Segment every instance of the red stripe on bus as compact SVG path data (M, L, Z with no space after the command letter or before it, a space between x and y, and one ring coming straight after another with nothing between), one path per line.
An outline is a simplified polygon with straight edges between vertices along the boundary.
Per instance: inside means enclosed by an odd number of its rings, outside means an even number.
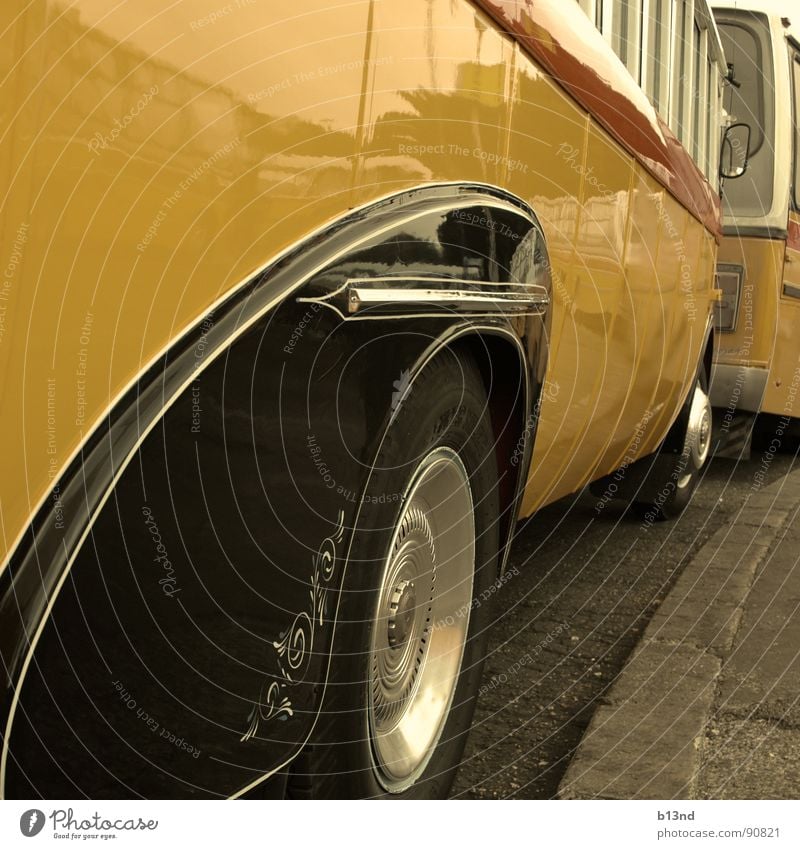
M564 90L596 119L609 133L637 159L646 170L720 241L721 237L721 208L719 198L688 152L656 112L644 93L576 2L555 0L474 0L545 69Z

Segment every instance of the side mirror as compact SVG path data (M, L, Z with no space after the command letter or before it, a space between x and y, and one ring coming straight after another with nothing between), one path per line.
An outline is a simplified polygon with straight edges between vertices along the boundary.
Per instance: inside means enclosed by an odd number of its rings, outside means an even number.
M722 143L719 172L721 177L725 179L734 179L742 176L747 170L749 159L749 152L751 132L750 126L745 123L736 123L728 127L725 132Z

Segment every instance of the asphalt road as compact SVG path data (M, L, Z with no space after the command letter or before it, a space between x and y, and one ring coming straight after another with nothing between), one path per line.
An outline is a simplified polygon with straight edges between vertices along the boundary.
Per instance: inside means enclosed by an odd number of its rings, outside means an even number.
M646 527L620 504L609 504L598 514L595 499L588 491L553 504L519 527L509 566L515 573L498 594L482 688L474 723L452 796L467 798L552 798L595 708L631 653L651 616L693 554L722 526L731 522L757 481L765 486L786 473L798 462L794 454L779 454L765 461L764 445L756 447L747 463L717 458L708 465L703 480L686 512L678 520Z

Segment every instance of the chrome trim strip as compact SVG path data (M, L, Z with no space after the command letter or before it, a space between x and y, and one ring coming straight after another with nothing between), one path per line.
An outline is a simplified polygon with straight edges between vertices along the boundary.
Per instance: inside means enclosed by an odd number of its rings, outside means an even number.
M800 284L797 284L784 281L783 283L782 294L787 297L796 298L800 299Z
M347 288L358 285L370 287L374 284L380 284L389 285L399 283L420 283L429 286L459 284L465 286L518 288L522 292L535 288L545 291L544 287L535 287L531 284L496 281L488 281L475 279L433 276L389 275L385 276L354 278L349 278L343 287L339 287L336 291L338 293Z
M550 303L550 295L544 286L454 278L410 276L389 276L369 278L351 278L332 292L320 297L297 297L298 302L327 307L336 312L343 320L436 317L442 312L424 312L436 308L477 316L499 314L512 315L542 315ZM361 314L371 310L371 314Z
M403 308L417 305L425 307L439 306L460 311L466 310L504 313L509 312L542 312L550 302L543 286L534 292L527 287L519 291L506 291L486 292L479 289L471 290L445 288L446 284L463 282L447 280L434 281L427 279L427 286L418 288L405 288L373 287L370 280L348 281L347 294L347 310L351 315L367 308ZM479 287L487 285L476 280L473 285ZM390 279L381 279L381 283L387 283ZM401 278L391 282L400 282Z

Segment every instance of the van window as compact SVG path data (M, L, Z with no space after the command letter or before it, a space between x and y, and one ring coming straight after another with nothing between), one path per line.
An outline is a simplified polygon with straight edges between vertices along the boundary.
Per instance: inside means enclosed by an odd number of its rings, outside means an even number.
M727 61L733 65L734 75L739 87L726 84L722 103L735 122L743 122L751 125L750 159L747 173L739 179L726 181L724 188L724 201L726 210L735 216L762 217L771 210L773 195L774 159L774 74L767 19L761 15L746 13L735 20L726 18L718 21L723 48Z

